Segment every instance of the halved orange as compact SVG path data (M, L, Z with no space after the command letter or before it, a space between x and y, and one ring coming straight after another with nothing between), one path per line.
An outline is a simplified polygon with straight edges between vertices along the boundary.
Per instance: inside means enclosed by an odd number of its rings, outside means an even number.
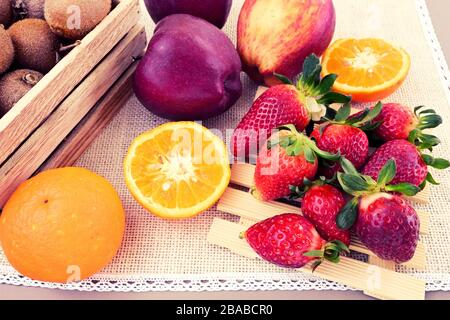
M179 219L192 217L212 207L219 199L229 184L231 173L227 150L223 141L206 128L194 122L178 122L165 124L143 134L136 138L130 147L124 164L126 184L134 197L142 206L152 213L162 218Z
M322 58L323 75L334 73L338 75L333 90L347 95L351 95L354 101L359 102L372 102L382 100L394 93L403 83L410 69L410 57L406 51L391 44L381 39L369 38L365 39L341 39L336 41L327 49Z

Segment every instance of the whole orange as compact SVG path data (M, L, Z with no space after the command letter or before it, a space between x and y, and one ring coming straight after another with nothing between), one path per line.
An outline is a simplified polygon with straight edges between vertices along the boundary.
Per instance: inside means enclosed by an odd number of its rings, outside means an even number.
M79 168L61 168L43 172L21 184L8 201L0 217L0 240L4 253L11 264L18 272L34 280L63 283L85 279L98 272L113 259L121 244L125 226L125 214L118 194L106 179L85 169Z

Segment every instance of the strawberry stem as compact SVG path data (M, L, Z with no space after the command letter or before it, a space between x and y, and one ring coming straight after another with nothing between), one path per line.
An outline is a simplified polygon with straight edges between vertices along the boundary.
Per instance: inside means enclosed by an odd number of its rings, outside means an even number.
M313 272L315 271L320 264L324 261L329 261L333 263L340 263L340 256L343 254L350 253L349 248L342 242L338 240L334 240L329 242L325 244L321 250L313 250L305 253L304 256L310 257L317 258L314 262L312 266Z
M358 172L351 162L344 158L341 161L341 165L345 173L338 172L338 180L343 190L354 197L354 198L347 203L338 215L336 221L339 228L343 230L348 230L353 226L357 219L357 209L360 197L366 195L382 192L398 192L408 196L414 196L422 189L409 183L402 183L394 185L390 185L390 182L394 179L397 170L395 161L394 159L390 159L381 170L376 181L369 176L363 175Z
M321 75L322 67L320 63L320 60L316 55L312 54L305 59L303 66L303 71L301 74L296 86L299 91L306 97L313 97L317 102L319 104L327 106L333 103L347 103L351 101L351 97L340 94L332 91L332 88L338 76L335 74L329 74L322 78ZM281 78L276 75L283 83L287 83L286 80L288 78L282 76Z
M298 132L295 126L291 124L282 126L278 129L289 133L281 135L278 139L274 139L269 142L268 148L272 148L277 144L284 149L289 156L297 156L303 154L305 158L308 162L313 163L317 160L318 157L331 161L339 161L341 157L340 153L334 154L324 151L318 148L315 142L305 135Z
M414 109L414 112L418 119L419 123L415 129L411 131L408 137L408 141L414 144L421 150L427 149L432 150L433 147L438 145L441 141L437 137L433 135L423 133L423 130L435 128L442 124L443 120L441 116L437 115L435 111L431 109L427 109L423 110L424 106L419 106Z

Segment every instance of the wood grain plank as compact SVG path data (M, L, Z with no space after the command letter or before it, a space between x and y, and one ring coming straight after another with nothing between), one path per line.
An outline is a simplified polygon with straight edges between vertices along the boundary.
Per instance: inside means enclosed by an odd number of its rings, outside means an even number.
M0 119L0 165L4 162L24 141L53 111L61 102L114 47L129 31L139 20L140 5L138 0L122 0L112 12L91 32L82 40L80 45L75 48L54 67L36 86L15 105L13 109Z
M324 279L337 282L362 291L366 294L377 298L405 300L423 300L425 297L425 282L408 275L399 273L368 264L363 262L348 258L342 256L340 264L335 264L328 262L324 262L314 273L314 275ZM241 232L245 231L245 226L239 224L216 218L214 220L207 238L209 243L226 248L237 254L244 256L251 259L260 258L251 248L245 240L240 238ZM313 274L310 265L305 266L297 271L309 274Z
M218 204L218 209L244 218L260 221L278 214L287 213L302 213L299 207L290 205L275 201L264 202L256 199L248 192L235 189L229 187L223 195ZM425 221L429 219L429 215L421 211L417 211L420 219ZM427 225L421 223L421 233L426 233L423 231L429 231L426 229L422 229L422 227Z
M98 136L126 103L133 93L132 88L133 76L137 63L136 61L113 86L97 105L69 135L45 163L40 167L38 171L42 171L54 168L72 166L81 156L89 146Z
M21 182L29 178L58 146L62 141L66 137L133 62L133 57L142 53L146 43L146 37L143 25L136 25L111 53L107 57L61 104L58 108L31 136L0 169L0 207L2 207L8 198Z

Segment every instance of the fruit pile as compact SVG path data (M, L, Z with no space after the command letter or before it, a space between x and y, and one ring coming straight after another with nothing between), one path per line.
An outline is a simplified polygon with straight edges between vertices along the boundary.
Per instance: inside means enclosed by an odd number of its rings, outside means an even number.
M112 6L112 0L0 0L0 117L7 113L23 96L41 80L43 76L53 68L63 56L102 21L110 11Z
M322 68L317 57L313 55L306 58L300 80L295 84L282 77L286 84L273 86L259 97L237 128L232 140L235 156L250 156L248 146L254 134L258 135L256 140L269 138L266 144L261 147L257 156L252 194L259 200L270 201L285 197L300 198L303 216L291 214L276 216L252 227L243 235L259 255L269 261L285 267L300 267L313 260L315 268L325 259L338 263L339 253L348 252L352 228L364 245L382 259L402 263L413 258L419 238L419 218L413 207L401 195L414 196L424 188L427 183L438 184L427 168L445 169L450 166L449 161L433 157L430 152L441 142L437 137L425 132L442 124L442 119L434 110L419 106L412 111L409 107L396 103L383 104L379 102L375 106L352 113L350 97L328 92L336 79L335 75L320 76ZM324 105L323 116L316 122L309 103ZM327 95L336 100L346 100L340 107L330 108Z

